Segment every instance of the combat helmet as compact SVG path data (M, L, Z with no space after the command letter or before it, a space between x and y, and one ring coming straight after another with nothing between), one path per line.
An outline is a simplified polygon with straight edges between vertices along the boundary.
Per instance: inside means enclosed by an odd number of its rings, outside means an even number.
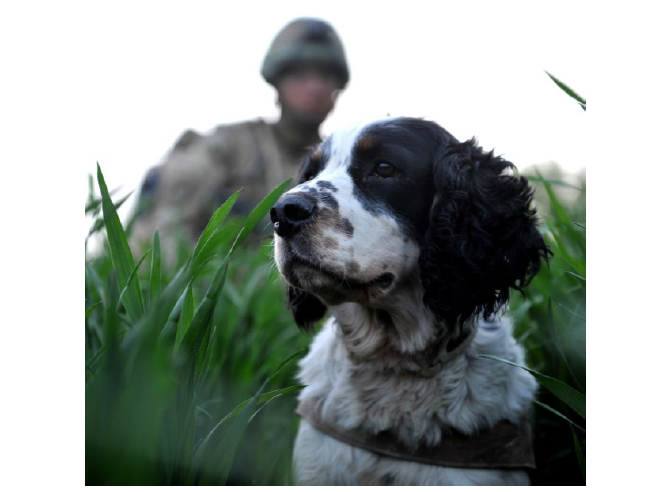
M307 62L325 65L338 75L341 81L341 88L345 87L349 79L349 71L346 58L341 40L330 24L322 20L310 18L300 18L289 23L276 35L263 61L261 73L265 80L276 87L279 76L286 70L296 63Z

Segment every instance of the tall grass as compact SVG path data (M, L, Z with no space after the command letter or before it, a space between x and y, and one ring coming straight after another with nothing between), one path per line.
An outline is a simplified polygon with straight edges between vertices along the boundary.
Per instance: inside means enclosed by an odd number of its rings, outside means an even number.
M238 196L234 196L217 211L197 245L178 271L164 269L159 238L153 238L151 248L137 264L134 259L98 166L98 179L109 251L86 260L86 479L88 484L290 484L290 452L295 426L292 401L285 396L301 389L293 380L296 356L304 352L309 340L294 329L289 313L284 308L283 291L270 268L268 240L259 248L237 249L285 188L280 186L267 197L240 228L224 224L228 211Z
M537 186L537 193L548 206L540 211L543 217L541 228L554 253L553 259L538 274L527 288L525 297L513 296L509 312L515 324L515 336L526 346L528 367L569 386L578 393L579 405L574 405L570 397L563 398L549 389L548 385L542 385L538 396L534 422L537 469L532 476L536 484L563 485L585 484L585 461L584 457L586 418L585 412L586 372L586 258L585 187L569 207L559 199L555 188L566 186L561 182L549 183L538 174L531 177Z
M165 269L157 236L140 264L120 257L129 254L128 245L109 236L121 234L116 214L106 214L110 249L86 261L86 478L88 484L291 484L291 449L297 426L293 393L301 388L294 381L296 354L307 347L310 339L296 328L284 302L284 288L270 259L271 241L257 239L248 247L240 248L234 238L241 227L223 223L181 262L181 269ZM526 345L528 367L585 392L585 230L580 201L568 211L552 191L562 183L550 184L535 176L539 194L548 194L550 206L543 214L542 228L556 255L526 290L526 297L513 296L511 312L518 338ZM584 419L553 393L542 387L535 415L535 438L538 469L533 476L535 484L584 483L570 422L545 407L553 408L584 429ZM584 453L584 431L576 430L579 449ZM118 275L113 263L121 261L130 265ZM136 311L125 308L130 288ZM111 209L105 188L103 202ZM271 199L260 210L270 207Z
M99 197L92 186L86 212L97 218L91 232L106 231L107 248L96 256L87 255L85 295L86 415L86 483L108 485L221 485L291 485L291 451L299 419L294 415L295 393L301 388L294 379L296 361L311 340L296 328L284 302L284 289L270 257L270 240L256 235L243 242L260 220L266 220L267 212L287 183L278 187L242 222L226 219L238 193L216 211L194 250L180 249L176 267L168 268L157 233L143 257L134 259L116 210L125 200L113 201L98 165ZM586 238L584 188L575 203L565 203L556 192L565 185L537 174L530 177L538 188L542 219L541 228L555 255L548 267L544 267L526 290L526 297L512 296L511 312L517 337L526 346L528 368L549 378L539 393L534 420L535 442L538 469L531 475L535 484L584 484L585 431L584 398L586 383L585 360L586 318ZM558 383L572 388L578 395L578 404L564 393L557 391Z
M552 385L563 384L561 393L543 382L537 402L534 422L535 445L537 468L532 477L536 485L584 485L586 481L586 267L586 182L583 176L578 186L570 185L559 179L545 179L538 170L530 179L535 185L542 232L553 250L554 256L547 268L543 268L526 290L526 297L514 296L510 311L516 327L515 334L526 347L528 367L544 374L546 378L553 378ZM555 84L586 111L586 101L566 84L547 72ZM571 189L572 199L562 198L567 188Z

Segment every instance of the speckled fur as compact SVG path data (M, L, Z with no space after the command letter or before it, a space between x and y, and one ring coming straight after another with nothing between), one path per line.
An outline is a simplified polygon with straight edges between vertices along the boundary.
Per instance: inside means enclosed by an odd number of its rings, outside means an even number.
M534 379L526 372L510 366L479 358L476 354L492 354L523 364L523 349L514 341L508 321L503 318L498 327L480 328L471 346L464 355L450 361L436 377L428 379L405 373L390 373L385 370L385 362L356 362L351 359L349 346L355 335L374 339L365 342L367 346L384 347L381 328L361 325L358 334L343 335L340 323L331 317L313 342L309 353L300 363L299 380L306 386L299 399L317 398L322 401L322 418L345 428L361 427L371 433L393 428L403 443L414 447L423 442L433 445L440 441L442 428L452 427L468 434L492 426L504 418L516 422L529 412L536 385ZM314 429L309 423L302 420L294 449L294 471L297 483L307 485L381 485L385 474L393 476L395 485L527 485L529 480L525 471L455 469L427 465L382 457L332 438ZM340 307L343 311L359 309L345 304Z

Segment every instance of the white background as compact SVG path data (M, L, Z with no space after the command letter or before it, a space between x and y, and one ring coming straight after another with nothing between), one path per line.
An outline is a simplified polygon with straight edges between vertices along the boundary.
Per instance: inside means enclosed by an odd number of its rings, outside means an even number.
M463 3L401 2L240 2L224 7L222 2L204 2L133 4L117 9L113 3L89 11L92 29L86 31L91 49L84 49L75 72L84 79L89 98L84 117L87 122L83 159L84 171L93 173L98 160L111 187L136 188L147 168L161 160L175 139L189 127L206 133L217 124L262 116L272 121L277 115L274 89L264 82L258 71L273 36L293 17L314 16L329 19L343 39L351 71L351 81L323 128L325 134L352 120L389 114L425 117L437 121L462 140L476 135L483 147L492 148L522 168L553 160L572 172L586 167L582 149L586 133L585 113L556 87L544 71L550 71L585 97L589 89L585 60L585 39L576 35L575 20L583 14L580 4L541 3L532 10L514 2L501 9L488 2Z

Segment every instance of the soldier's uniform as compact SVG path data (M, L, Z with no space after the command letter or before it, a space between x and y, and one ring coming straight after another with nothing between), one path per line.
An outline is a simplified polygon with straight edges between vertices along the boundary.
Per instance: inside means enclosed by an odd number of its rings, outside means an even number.
M138 245L149 244L157 228L166 251L174 252L178 236L196 241L216 208L238 189L244 188L232 213L247 214L276 186L296 173L301 160L309 147L318 143L319 138L316 134L311 141L289 134L277 125L258 120L220 126L206 137L189 130L178 141L163 164L150 170L144 181L130 240L138 252ZM275 87L283 71L296 62L308 62L326 65L339 74L343 87L348 82L349 74L342 44L331 26L316 19L299 19L287 25L275 38L262 64L262 76Z
M149 202L141 205L133 227L132 239L135 243L150 241L156 228L167 243L179 234L194 241L198 238L216 208L239 189L244 188L232 212L238 214L247 214L276 186L295 174L308 146L318 143L318 138L311 142L298 141L280 130L276 125L258 119L252 121L220 126L207 136L194 136L190 145L182 144L182 138L169 155L165 163L154 170L145 180L143 187L150 186L155 189L146 193Z

